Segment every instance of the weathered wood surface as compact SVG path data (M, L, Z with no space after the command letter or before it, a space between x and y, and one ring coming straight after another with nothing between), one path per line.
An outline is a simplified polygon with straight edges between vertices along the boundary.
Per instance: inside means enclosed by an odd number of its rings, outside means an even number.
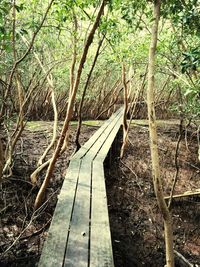
M86 155L87 152L95 145L97 140L103 135L105 136L105 131L111 127L111 125L115 124L116 120L118 120L122 113L122 108L121 108L109 118L95 133L81 148L72 158L72 160L77 159L79 159Z
M68 170L68 172L64 181L48 234L48 237L45 243L39 263L39 267L60 267L114 267L108 212L103 163L108 152L122 123L123 110L119 109L115 114L114 113L85 144L72 158Z
M101 161L102 163L105 159L114 140L119 130L119 128L118 127L114 127L112 130L112 131L109 136L108 136L104 142L103 146L102 146L98 152L98 153L95 158L95 159ZM116 123L116 126L119 126L121 121L121 119L120 117Z
M68 237L68 231L70 224L71 216L73 207L74 199L76 195L77 182L79 175L80 166L81 162L76 160L70 163L69 170L65 180L60 194L58 200L50 228L48 232L48 237L43 247L42 254L40 259L39 266L44 267L63 267L63 261L65 254L65 249Z
M71 221L70 226L69 237L66 250L65 262L64 266L73 267L78 267L76 266L84 267L88 267L88 261L89 253L88 249L89 239L90 232L89 234L90 207L91 175L92 170L91 169L91 160L84 158L82 162L78 183L75 201Z
M111 238L109 222L106 193L105 182L104 174L103 163L95 160L93 163L93 171L92 198L91 221L91 235L90 240L91 238L90 253L90 267L114 267Z

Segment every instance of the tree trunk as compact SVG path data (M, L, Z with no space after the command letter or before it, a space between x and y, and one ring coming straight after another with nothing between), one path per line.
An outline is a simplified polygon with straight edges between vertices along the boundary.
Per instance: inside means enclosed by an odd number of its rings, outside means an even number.
M2 142L1 137L0 138L0 183L2 180L3 173L4 159L4 154Z
M73 91L74 83L75 69L77 58L77 33L78 25L76 15L73 9L73 18L74 22L73 25L74 23L73 33L74 37L73 35L73 54L71 66L70 71L70 91L69 95L70 97Z
M174 267L173 239L173 234L172 230L171 217L169 210L164 199L163 192L162 181L160 171L159 159L158 150L158 141L157 136L156 121L154 101L154 84L155 62L155 56L157 44L158 30L159 21L160 15L160 11L161 1L157 0L154 3L154 21L152 29L151 43L149 51L149 61L148 80L147 97L148 113L149 123L150 143L152 166L152 172L154 188L155 193L160 210L164 220L165 241L166 249L166 267Z
M126 145L127 141L126 143L127 137L126 139L128 126L127 121L128 104L128 91L126 77L126 71L124 61L122 64L122 81L124 89L124 106L123 123L123 141L120 154L120 158L124 157L123 156Z
M66 135L69 128L69 124L72 117L73 112L73 108L76 95L79 85L84 64L86 60L89 48L92 43L95 32L99 25L100 19L103 13L106 0L103 0L101 4L100 8L95 21L86 41L85 45L80 61L78 68L76 77L73 88L72 93L69 99L66 116L60 136L58 141L57 146L51 159L43 182L35 201L34 208L36 209L41 206L43 199L44 199L45 191L49 183L51 177L53 173L55 165L61 151L65 138Z
M99 55L100 49L105 38L105 36L103 36L103 37L99 42L93 62L84 87L82 97L79 105L78 114L78 123L76 135L75 141L76 145L76 150L77 152L80 148L81 147L79 142L79 138L81 130L82 120L82 109L86 93L86 91L88 87L90 80L91 77Z

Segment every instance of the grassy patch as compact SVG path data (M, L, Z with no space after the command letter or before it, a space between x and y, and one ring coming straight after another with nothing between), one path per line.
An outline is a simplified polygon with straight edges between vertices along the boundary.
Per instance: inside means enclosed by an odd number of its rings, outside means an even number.
M53 121L49 122L50 121L29 121L28 123L27 121L26 129L32 131L41 131L48 130L52 129L53 125ZM83 125L89 126L100 127L103 123L103 121L97 120L86 120L88 121L83 121ZM70 125L73 127L73 126L77 126L77 121L71 121ZM58 122L59 126L62 126L63 124L63 120L62 122Z
M34 131L42 131L51 129L53 126L53 122L45 121L29 121L28 123L27 121L26 128L27 130Z
M26 129L32 131L40 131L51 130L53 126L53 122L45 121L29 121L26 126ZM161 127L163 127L173 125L179 125L179 120L157 120L157 125ZM101 120L85 120L87 121L83 121L83 125L90 126L99 127L105 122ZM148 126L148 120L132 120L131 125L144 126ZM71 121L70 125L73 127L76 127L77 125L77 121ZM59 127L63 125L63 121L61 122L59 122Z
M173 125L178 125L181 123L179 122L181 121L177 120L171 119L173 120L157 120L156 123L157 121L157 126L163 127ZM136 125L141 126L139 125L144 126L148 126L148 120L132 120L131 125Z

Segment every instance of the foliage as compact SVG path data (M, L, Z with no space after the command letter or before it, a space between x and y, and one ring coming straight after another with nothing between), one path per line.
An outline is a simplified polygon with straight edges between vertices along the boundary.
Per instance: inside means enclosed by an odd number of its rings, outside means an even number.
M121 60L125 61L127 70L132 64L134 71L135 84L139 84L144 74L148 60L148 53L150 38L150 31L153 20L152 9L152 1L129 1L109 0L108 5L88 56L84 69L78 94L77 101L81 98L82 89L91 65L96 48L101 37L105 35L105 43L101 50L89 87L87 99L95 99L96 94L102 89L101 83L104 79L108 87L103 90L108 91L121 76ZM25 93L28 89L31 81L43 83L43 95L41 90L41 98L45 96L45 91L48 86L46 82L42 82L45 77L34 58L33 51L38 54L45 67L51 71L53 77L57 98L64 93L66 97L70 85L69 78L73 49L73 39L75 35L77 40L76 47L77 61L79 61L86 34L94 20L100 1L96 0L79 0L73 1L55 0L48 15L47 19L34 43L33 49L25 60L18 66L18 71ZM161 23L157 53L157 76L159 80L158 84L163 84L169 75L171 76L163 94L166 98L170 91L178 85L171 81L175 79L181 87L184 94L194 96L194 99L198 99L199 85L198 77L200 60L199 42L199 5L197 0L170 0L163 1L161 13ZM15 45L18 59L24 52L27 46L22 42L21 36L23 36L30 42L33 33L38 26L49 1L35 0L28 1L22 0L17 0L15 5L16 13ZM14 62L12 41L13 37L13 10L12 1L2 0L0 8L0 78L6 83ZM74 31L74 16L76 16L78 27L76 35ZM10 97L9 106L15 97L15 89ZM190 105L187 98L184 106ZM18 105L17 101L14 101L16 111ZM158 86L158 92L163 88ZM176 72L175 77L172 72Z
M200 51L198 47L192 49L188 52L183 53L183 61L181 63L182 68L182 72L185 73L187 70L200 71Z
M200 34L200 5L198 0L169 0L171 1L166 1L165 6L165 8L162 13L165 17L170 18L172 19L173 23L177 24L181 26L183 31L188 34Z

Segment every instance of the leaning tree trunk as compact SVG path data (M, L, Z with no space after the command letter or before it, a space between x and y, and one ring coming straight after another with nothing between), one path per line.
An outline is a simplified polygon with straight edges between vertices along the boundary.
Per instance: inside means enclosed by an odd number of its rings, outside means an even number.
M81 132L82 120L82 110L85 97L87 88L88 88L89 83L94 69L99 55L100 49L105 38L105 34L102 39L99 41L99 45L98 45L94 59L90 70L84 87L81 100L79 105L78 112L78 123L76 135L75 139L76 147L76 151L78 151L79 150L81 146L79 142L79 137Z
M103 13L106 0L103 0L101 4L100 8L95 21L86 41L81 58L79 64L76 77L71 95L70 95L66 116L60 136L55 150L50 161L44 180L36 198L34 206L35 210L36 209L41 206L43 199L44 199L45 191L49 183L51 177L53 173L56 162L59 156L62 149L63 144L65 140L66 135L69 128L69 124L73 114L73 108L76 95L79 85L83 68L85 63L90 45L92 44L94 35L99 25L100 19Z
M155 56L157 44L158 32L158 27L159 23L160 13L161 0L156 0L154 3L154 21L152 29L151 43L149 51L149 61L148 80L147 97L148 113L149 123L150 143L152 166L152 171L153 181L155 193L160 210L163 217L164 223L165 240L166 250L166 267L173 267L174 265L173 238L173 234L172 230L171 217L169 210L164 199L163 191L162 182L160 171L159 159L158 150L158 141L157 136L156 121L154 101L154 84L155 62Z

